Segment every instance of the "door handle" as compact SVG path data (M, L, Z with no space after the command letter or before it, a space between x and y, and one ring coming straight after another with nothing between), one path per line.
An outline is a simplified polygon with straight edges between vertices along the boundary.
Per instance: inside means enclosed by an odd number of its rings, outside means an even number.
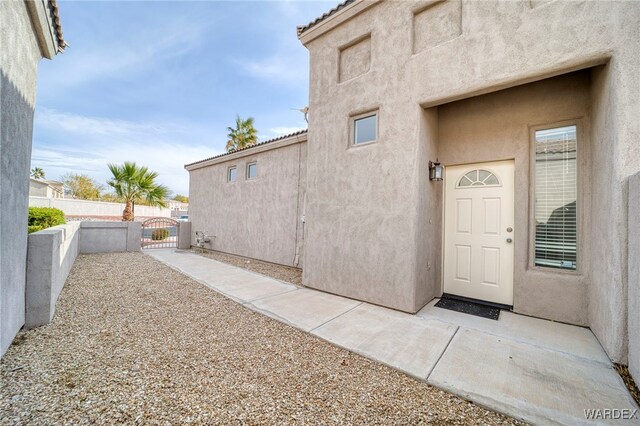
M507 243L511 243L514 241L510 238L507 238L506 241Z

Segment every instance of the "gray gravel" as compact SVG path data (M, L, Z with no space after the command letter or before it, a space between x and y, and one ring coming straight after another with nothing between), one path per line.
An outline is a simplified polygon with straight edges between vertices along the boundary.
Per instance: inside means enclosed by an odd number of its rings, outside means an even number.
M215 251L199 249L193 249L193 252L202 256L239 267L271 277L281 281L287 282L298 286L302 286L302 269L275 264L224 253Z
M637 404L640 405L640 390L634 380L630 373L628 366L623 365L615 363L614 367L621 377L627 388Z
M491 412L383 366L247 309L143 254L141 253L80 255L61 294L53 324L21 333L0 362L0 424L115 424L220 424L332 424L341 423L364 424L516 424L512 419Z

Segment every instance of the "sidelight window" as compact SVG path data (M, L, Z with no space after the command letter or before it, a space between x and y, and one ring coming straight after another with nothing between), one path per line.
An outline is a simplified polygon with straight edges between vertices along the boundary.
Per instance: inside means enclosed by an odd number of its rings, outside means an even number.
M535 131L534 141L535 147L534 183L535 217L535 265L572 270L577 268L577 130L575 125L566 126Z

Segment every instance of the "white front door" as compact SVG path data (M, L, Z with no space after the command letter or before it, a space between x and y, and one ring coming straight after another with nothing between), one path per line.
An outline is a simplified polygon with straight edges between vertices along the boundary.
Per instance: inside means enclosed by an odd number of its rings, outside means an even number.
M513 305L514 221L514 161L504 161L445 167L445 215L444 292L450 294L507 305Z

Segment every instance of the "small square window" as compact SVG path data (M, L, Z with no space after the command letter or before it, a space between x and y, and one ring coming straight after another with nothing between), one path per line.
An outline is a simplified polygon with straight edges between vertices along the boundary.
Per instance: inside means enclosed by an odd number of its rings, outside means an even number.
M377 138L377 113L373 113L353 119L353 144L355 145L375 142Z
M235 166L228 168L227 178L228 182L233 182L237 180L237 169Z
M247 179L253 179L257 177L257 163L249 163L247 166Z

